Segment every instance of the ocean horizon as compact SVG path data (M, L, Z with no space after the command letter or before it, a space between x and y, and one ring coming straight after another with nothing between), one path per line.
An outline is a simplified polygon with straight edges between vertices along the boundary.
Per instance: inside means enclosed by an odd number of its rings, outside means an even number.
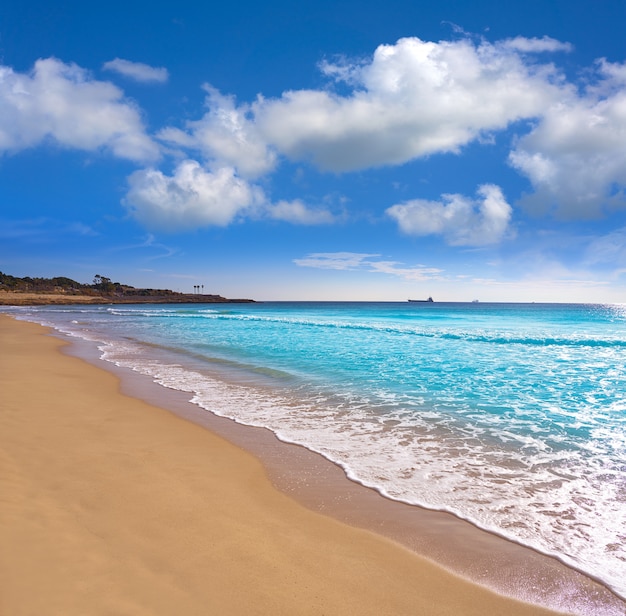
M187 392L195 405L243 424L268 428L282 440L304 446L341 466L350 478L394 500L456 515L483 529L554 557L604 584L624 600L626 592L626 305L390 302L261 302L252 304L33 306L2 310L15 316L48 325L63 333L96 344L104 360L145 375L166 388Z

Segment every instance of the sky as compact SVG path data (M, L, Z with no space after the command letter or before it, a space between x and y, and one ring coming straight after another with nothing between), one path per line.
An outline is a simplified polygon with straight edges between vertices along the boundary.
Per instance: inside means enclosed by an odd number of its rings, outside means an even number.
M271 300L402 301L432 296L436 301L626 302L626 2L622 0L527 0L523 2L484 0L318 0L214 3L185 0L105 2L4 0L0 5L0 271L16 276L66 276L87 284L98 274L134 286L193 292L195 286L226 297Z

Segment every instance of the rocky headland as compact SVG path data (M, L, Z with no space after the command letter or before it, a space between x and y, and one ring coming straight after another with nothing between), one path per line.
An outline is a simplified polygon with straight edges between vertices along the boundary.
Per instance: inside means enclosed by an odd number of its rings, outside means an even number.
M138 288L117 282L113 282L107 277L96 275L92 284L84 284L65 277L47 278L16 277L0 272L0 305L41 305L64 304L123 304L158 303L252 303L253 299L230 299L215 294L193 293L182 293L166 289L154 289Z

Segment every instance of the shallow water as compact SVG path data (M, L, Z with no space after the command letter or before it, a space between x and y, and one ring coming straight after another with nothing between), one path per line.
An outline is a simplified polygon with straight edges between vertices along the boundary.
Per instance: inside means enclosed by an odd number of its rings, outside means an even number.
M396 500L450 512L484 528L551 555L601 581L626 598L626 307L613 305L320 303L269 303L263 304L34 307L15 309L22 317L48 324L64 332L99 343L105 359L147 375L170 388L190 392L197 405L243 423L267 427L284 440L299 443L340 464L352 478Z

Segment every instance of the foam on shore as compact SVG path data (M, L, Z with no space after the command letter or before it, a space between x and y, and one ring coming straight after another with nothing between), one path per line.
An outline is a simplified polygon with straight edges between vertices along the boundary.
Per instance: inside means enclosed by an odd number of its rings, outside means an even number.
M152 614L269 614L406 614L549 614L544 609L507 599L460 578L388 540L309 511L273 488L262 466L252 456L215 435L164 410L119 393L119 381L110 374L58 352L61 341L43 334L48 330L0 315L2 412L0 418L3 505L0 509L0 596L6 613L89 614L119 613Z

